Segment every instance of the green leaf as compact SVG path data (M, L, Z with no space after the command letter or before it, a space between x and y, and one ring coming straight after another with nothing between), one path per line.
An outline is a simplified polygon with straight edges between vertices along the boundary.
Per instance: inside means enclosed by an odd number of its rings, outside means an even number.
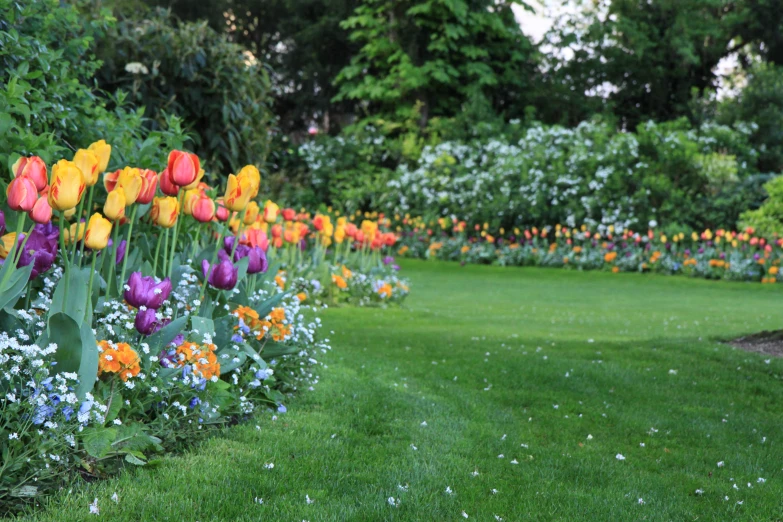
M14 306L16 302L23 293L28 283L31 272L33 268L33 263L21 268L10 267L11 263L4 263L3 270L9 265L10 274L7 280L0 289L0 309ZM2 281L3 274L0 270L0 281Z
M52 298L52 302L49 312L50 316L60 312L64 312L72 318L80 325L85 321L85 314L88 308L88 299L87 290L89 282L90 271L90 267L78 268L72 267L70 273L68 288L68 295L65 296L66 280L64 276L58 283ZM87 318L91 324L91 317L88 315Z
M111 427L100 427L98 428L88 429L83 432L82 440L85 451L91 456L98 459L107 455L112 448L112 444L117 436L117 432L115 428Z
M275 295L263 302L255 306L254 309L258 314L260 318L265 318L272 310L276 305L280 303L287 294L288 293L282 292Z
M202 340L205 336L209 336L210 338L214 338L215 332L215 325L212 319L203 317L191 316L191 326L194 331L199 334L199 335Z
M267 360L272 358L299 352L301 349L300 347L287 345L271 341L268 341L264 346L261 352L261 356Z
M128 453L125 457L125 461L138 466L142 466L146 464L146 462L145 461L130 453Z

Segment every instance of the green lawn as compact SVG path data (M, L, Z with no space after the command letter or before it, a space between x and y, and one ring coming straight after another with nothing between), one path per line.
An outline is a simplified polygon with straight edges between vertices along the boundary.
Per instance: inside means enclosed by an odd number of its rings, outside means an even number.
M404 310L337 308L324 314L334 347L315 392L306 392L288 405L289 412L271 421L271 413L202 443L190 454L168 459L161 467L127 474L57 496L35 519L59 521L98 519L88 513L88 504L97 496L102 518L135 522L155 520L241 521L463 520L463 510L472 521L579 520L612 521L649 520L782 520L783 512L783 361L734 350L715 340L783 326L781 289L768 286L630 274L582 273L550 269L495 268L409 261L402 268L412 281L412 294ZM388 503L389 496L400 500L397 508ZM109 500L116 491L119 503Z

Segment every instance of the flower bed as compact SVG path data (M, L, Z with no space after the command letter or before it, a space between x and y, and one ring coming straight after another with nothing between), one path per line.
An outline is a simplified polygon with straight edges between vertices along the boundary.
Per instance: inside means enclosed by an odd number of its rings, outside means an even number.
M0 413L0 512L12 511L63 483L76 473L98 477L125 465L145 465L154 456L192 442L197 434L249 418L259 408L284 413L289 394L317 385L319 358L331 348L323 336L318 311L330 304L386 305L401 302L408 293L407 283L399 278L387 252L397 239L377 221L363 220L358 226L343 216L282 210L274 203L257 204L261 173L252 165L229 177L222 195L204 182L204 172L196 155L174 150L163 172L128 167L107 172L112 147L100 141L49 168L39 157L19 158L7 189L6 213L0 212ZM6 233L6 217L16 217L15 231Z
M741 231L724 230L666 234L653 223L647 231L617 230L612 227L589 228L586 224L576 229L559 226L509 230L491 230L485 225L468 226L466 222L447 218L426 223L423 219L397 216L393 223L399 234L397 254L407 256L509 266L538 266L618 272L650 272L687 275L701 278L776 283L780 277L779 269L783 252L783 239L756 236L751 228Z

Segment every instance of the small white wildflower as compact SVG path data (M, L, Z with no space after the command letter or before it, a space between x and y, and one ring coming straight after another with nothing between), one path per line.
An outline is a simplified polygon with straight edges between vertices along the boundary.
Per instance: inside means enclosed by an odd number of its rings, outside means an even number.
M467 519L468 517L469 519L469 515L463 510L461 513L462 517Z
M310 499L309 495L306 495L306 502L308 505L313 503L316 501L314 500Z
M641 498L638 499L638 504L640 505L644 505L645 503L645 501Z
M625 458L622 454L618 453L615 458L618 460L625 460Z
M757 483L762 484L766 482L766 479L764 478L759 477L757 480Z
M474 470L470 475L474 477L479 476L479 472L476 470Z
M255 497L254 499L254 503L256 503L260 505L264 502L262 498L258 497Z
M450 486L447 486L445 490L445 493L451 495L455 494L454 493Z
M593 438L594 437L590 434L588 434L586 438L588 439L586 440L592 440Z
M387 500L387 501L391 506L396 508L399 507L400 503L400 500L393 497L389 497Z
M267 469L273 469L274 467L274 463L271 462L269 463L264 464L264 468Z
M93 504L92 502L89 506L89 510L90 514L97 515L101 514L100 513L98 505L98 500L99 499L95 498Z
M110 497L113 502L117 503L119 502L119 498L117 493L115 491L111 497Z
M724 461L720 461L717 463L717 467L724 467Z
M677 375L677 372L679 372L675 369L670 369L668 372L669 375Z
M704 491L701 489L696 489L695 492L695 494L699 496L703 495Z

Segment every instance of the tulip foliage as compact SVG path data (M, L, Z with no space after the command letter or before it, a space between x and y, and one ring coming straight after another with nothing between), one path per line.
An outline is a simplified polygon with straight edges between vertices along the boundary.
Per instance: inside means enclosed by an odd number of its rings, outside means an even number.
M0 411L13 422L0 424L0 450L9 465L0 466L0 512L17 507L80 468L83 474L100 475L122 463L143 466L150 454L174 448L197 432L247 417L258 407L284 409L285 395L314 380L311 368L330 346L317 337L320 322L313 318L321 305L339 303L384 306L402 301L409 291L386 254L396 240L382 217L355 223L333 211L314 214L281 207L260 197L261 173L252 165L228 176L224 187L208 186L200 159L192 153L172 150L161 172L128 166L112 169L112 147L101 140L50 166L36 156L15 160L0 221L0 383Z

